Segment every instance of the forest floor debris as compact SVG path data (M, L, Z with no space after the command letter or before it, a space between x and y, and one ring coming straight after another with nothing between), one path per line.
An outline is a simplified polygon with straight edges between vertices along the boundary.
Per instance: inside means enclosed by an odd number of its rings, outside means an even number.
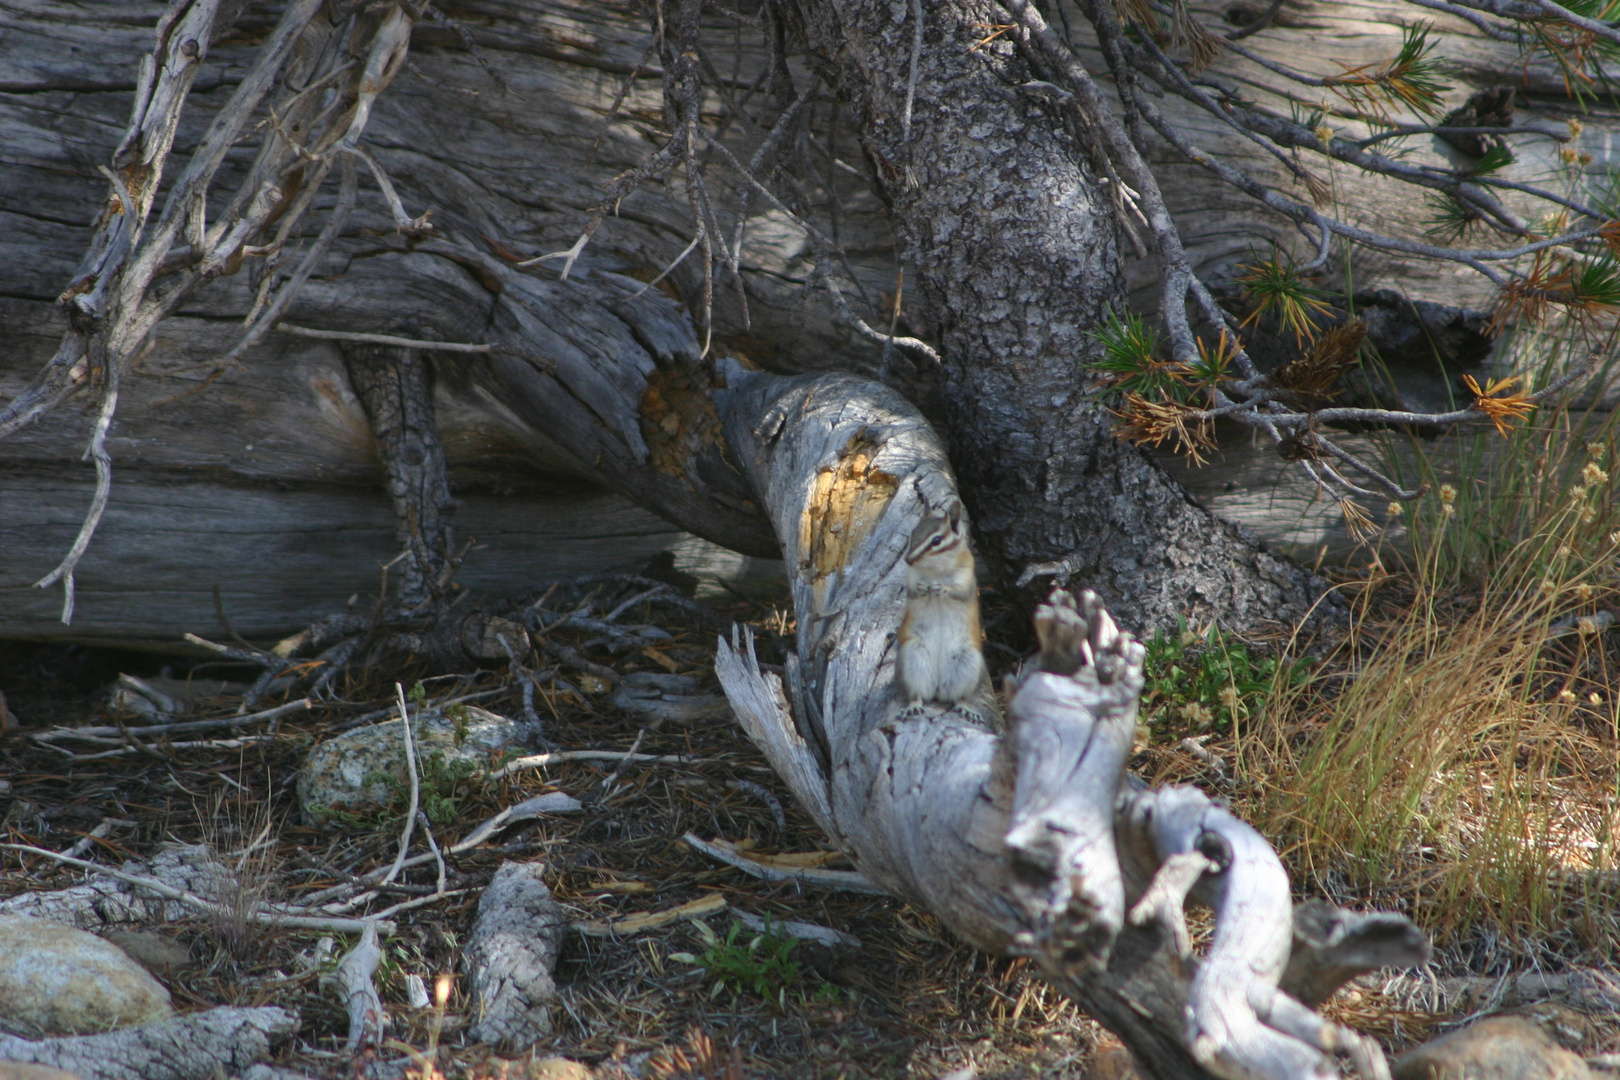
M661 722L614 690L628 685L700 698L718 693L712 671L715 613L642 603L624 612L629 629L577 613L542 626L536 655L551 659L432 677L418 669L352 670L320 696L260 686L257 714L234 715L258 675L252 668L62 647L0 646L0 679L23 726L0 735L4 839L120 869L127 858L172 858L173 843L206 843L232 875L231 895L206 910L159 902L130 907L133 929L172 943L160 971L183 1015L216 1006L276 1005L300 1016L300 1030L274 1053L273 1066L317 1077L353 1076L358 1062L445 1080L549 1075L534 1062L550 1057L585 1062L598 1076L935 1077L969 1067L980 1077L1083 1077L1106 1036L1068 1001L1031 976L1022 961L990 959L951 938L930 915L889 898L815 885L859 878L786 794L747 737L726 717ZM470 1036L479 1019L464 950L483 888L506 862L532 862L573 929L561 940L550 1032L514 1064ZM383 809L335 809L320 823L299 815L294 777L313 749L363 725L399 727L395 681L451 726L486 716L540 719L545 744L485 750L480 760L421 755L417 822L407 854L399 849L410 792L401 776L376 769ZM1241 804L1261 782L1239 747L1242 725L1197 726L1196 702L1249 705L1280 669L1227 649L1212 661L1209 635L1195 634L1163 661L1189 670L1186 687L1170 676L1131 767L1151 783L1197 782ZM1477 994L1423 998L1406 982L1364 980L1329 1005L1333 1014L1401 1051L1478 1010ZM251 912L297 908L351 926L388 911L374 982L390 1023L382 1042L348 1048L351 1018L332 978L361 935L249 918ZM77 867L13 848L3 854L0 894L97 887ZM1611 959L1566 944L1561 954L1535 957L1508 943L1493 954L1498 965L1605 968ZM791 622L757 604L738 604L718 616L754 624L767 660ZM1452 949L1428 977L1483 980L1480 950ZM1592 1019L1581 1054L1620 1050L1620 1019ZM638 594L604 585L603 607ZM789 880L761 880L761 867Z

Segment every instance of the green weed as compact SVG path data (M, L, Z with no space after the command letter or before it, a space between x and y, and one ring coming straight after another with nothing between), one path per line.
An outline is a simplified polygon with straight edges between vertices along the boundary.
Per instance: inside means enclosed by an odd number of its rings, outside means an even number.
M712 994L716 996L728 990L734 994L748 993L785 1006L789 989L798 981L802 965L791 956L798 943L797 939L775 934L767 917L765 930L743 942L739 940L745 927L735 920L724 938L719 938L703 924L695 924L708 946L700 955L676 954L671 958L693 963L707 971L714 980Z
M1178 630L1170 635L1159 629L1147 643L1143 711L1146 722L1158 732L1230 732L1245 719L1256 713L1278 688L1293 685L1309 677L1309 664L1252 654L1245 643L1230 639L1213 624L1201 635L1189 628L1184 618L1178 618Z

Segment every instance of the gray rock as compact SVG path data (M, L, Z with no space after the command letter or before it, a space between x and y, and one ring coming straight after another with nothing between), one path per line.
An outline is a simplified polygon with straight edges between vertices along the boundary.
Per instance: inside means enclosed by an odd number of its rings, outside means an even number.
M313 748L298 775L297 792L304 820L315 825L329 817L329 811L372 812L385 807L390 797L388 785L375 779L381 775L393 776L402 786L406 779L402 723L397 719L348 731ZM463 761L492 766L503 751L523 751L533 737L528 724L469 705L460 721L433 709L414 716L412 730L420 762L440 754L445 763Z
M157 932L134 930L111 930L102 934L103 939L112 943L132 959L160 978L168 979L178 972L194 965L189 950L168 937Z
M1398 1058L1392 1067L1393 1080L1591 1080L1593 1074L1583 1059L1561 1046L1533 1019L1515 1014L1489 1017L1417 1047Z
M0 915L0 1026L23 1035L83 1035L169 1018L174 1013L168 992L153 976L116 946L89 933L57 923L15 915Z

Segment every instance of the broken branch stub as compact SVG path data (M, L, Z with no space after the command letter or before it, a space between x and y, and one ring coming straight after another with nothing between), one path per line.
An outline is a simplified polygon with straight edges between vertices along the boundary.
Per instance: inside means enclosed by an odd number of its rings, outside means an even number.
M844 375L795 378L735 371L719 401L727 443L771 519L791 575L798 636L786 682L761 670L746 637L720 642L717 672L740 721L803 804L874 884L928 908L963 938L991 952L1032 956L1045 975L1127 1042L1144 1076L1289 1080L1338 1075L1340 1061L1365 1078L1389 1075L1377 1043L1324 1019L1288 990L1319 1001L1347 975L1379 963L1420 961L1427 947L1417 929L1400 916L1315 912L1296 923L1285 870L1264 837L1194 789L1174 788L1119 795L1142 683L1143 648L1115 625L1095 595L1055 594L1036 616L1041 656L1011 684L1007 735L977 708L907 699L894 678L897 639L906 604L906 544L919 521L956 500L955 480L938 437L912 406L881 385ZM1215 909L1215 939L1205 957L1192 956L1182 908L1189 896Z

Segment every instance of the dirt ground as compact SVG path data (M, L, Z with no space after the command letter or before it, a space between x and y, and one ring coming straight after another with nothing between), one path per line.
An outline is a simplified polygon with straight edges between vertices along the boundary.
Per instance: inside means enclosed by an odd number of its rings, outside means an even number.
M487 770L450 785L435 832L445 847L503 808L548 790L597 797L583 813L522 824L449 861L449 887L471 890L401 915L378 980L395 1039L420 1050L439 1027L440 1067L450 1077L509 1073L487 1048L465 1043L470 998L457 981L443 1015L407 1004L407 977L461 976L459 944L472 924L479 889L504 860L543 861L547 885L575 922L667 909L715 893L728 905L699 927L685 921L619 940L569 934L560 958L553 1034L531 1056L564 1055L611 1073L722 1075L805 1077L933 1077L972 1065L981 1077L1082 1076L1101 1029L1013 961L988 958L952 939L929 914L894 900L761 881L695 852L679 839L687 831L772 852L813 852L830 848L732 721L709 720L645 731L641 752L681 757L681 762L632 763L614 778L612 763L571 762L488 781ZM293 792L296 771L310 747L389 705L397 678L409 689L423 673L409 667L340 680L332 700L243 739L141 739L139 719L118 712L108 690L121 672L206 693L182 719L231 715L257 672L248 667L71 646L0 646L0 685L22 726L0 733L0 769L10 785L0 796L7 841L63 850L110 820L86 857L114 866L171 842L207 842L242 871L246 892L288 902L393 860L403 808L322 828L302 822ZM192 962L166 978L179 1009L274 1003L298 1011L303 1027L276 1062L321 1076L350 1076L355 1062L341 1052L348 1022L337 996L303 960L326 934L200 919L153 928L187 949ZM576 672L554 669L534 701L548 741L562 749L627 749L646 721L616 708ZM815 923L859 938L858 950L799 942L772 969L725 980L696 962L736 925L732 912ZM645 610L672 635L666 642L617 655L598 645L589 654L622 675L641 670L694 676L713 694L713 634ZM430 703L467 697L497 714L520 716L521 696L504 666L422 681ZM82 872L6 851L0 861L2 893L66 887ZM31 737L53 727L121 723L137 736L130 747L43 742ZM754 623L766 641L789 624L769 605L738 603L720 614ZM408 870L380 906L432 889L432 865ZM761 935L742 928L731 943L744 949ZM590 635L561 631L558 638L583 647ZM289 695L272 693L254 706L265 710Z
M363 1053L410 1065L419 1080L545 1076L532 1062L557 1055L589 1064L600 1077L940 1077L971 1066L979 1078L1082 1078L1112 1038L1015 960L989 958L953 939L930 914L892 899L761 881L690 848L682 834L739 843L759 855L833 852L729 716L659 727L613 703L606 683L576 665L547 663L540 649L531 657L540 678L532 702L550 748L643 752L678 761L567 762L490 777L500 762L424 778L439 846L446 849L502 809L544 792L563 791L587 803L583 812L521 822L447 861L446 896L399 915L377 983L391 1017L388 1043ZM208 844L240 874L244 896L292 903L391 863L397 853L406 792L384 811L315 824L302 820L293 790L298 769L312 745L390 713L398 682L433 706L465 701L510 718L524 715L524 697L506 662L438 676L407 655L350 669L312 709L232 732L152 738L111 692L121 674L135 675L188 700L185 719L233 716L260 670L250 665L80 647L0 644L0 686L19 725L0 731L0 816L7 841L61 851L85 840L86 857L113 867L173 842ZM573 923L612 920L721 896L724 910L633 935L567 935L558 966L552 1035L514 1062L467 1038L472 1004L460 955L482 888L505 860L543 863L545 881ZM326 1078L358 1076L356 1056L343 1050L349 1021L327 974L353 941L342 936L202 916L150 929L182 946L190 962L163 976L181 1012L221 1005L280 1005L300 1014L301 1031L279 1049L274 1063ZM651 603L620 611L621 623L657 628L650 643L562 627L546 638L595 669L690 676L702 694L720 693L712 672L716 626L734 621L754 627L763 661L779 661L792 620L780 606L734 598L701 615ZM1341 995L1328 1011L1397 1052L1462 1019L1455 1009L1426 1008L1418 982L1398 992L1370 981ZM1152 783L1199 783L1225 794L1221 742L1210 743L1216 764L1163 740L1140 748L1130 767ZM37 856L0 851L0 895L67 887L83 873ZM742 928L737 914L830 927L859 939L858 947L830 947ZM992 669L1009 667L1026 643L992 598L986 607ZM436 868L431 863L408 870L369 910L436 892ZM252 703L260 711L307 693L309 664ZM450 994L443 1008L410 1006L410 983L435 987L448 974ZM93 742L60 734L83 725L122 726L125 735ZM1589 1033L1587 1053L1620 1046L1612 1017ZM632 593L609 591L590 594L604 612ZM437 1046L434 1069L408 1056Z

